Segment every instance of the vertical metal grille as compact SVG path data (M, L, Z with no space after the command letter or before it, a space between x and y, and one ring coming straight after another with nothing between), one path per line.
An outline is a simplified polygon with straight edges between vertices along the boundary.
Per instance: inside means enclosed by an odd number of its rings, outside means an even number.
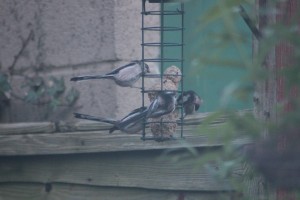
M157 63L160 67L161 75L147 74L142 76L142 106L145 106L145 94L149 92L154 92L149 90L145 90L145 85L144 78L160 78L161 88L163 91L163 76L168 74L163 74L164 68L170 66L170 64L175 63L177 66L180 65L181 75L177 75L181 77L180 86L178 90L178 96L183 92L183 88L184 58L183 60L184 54L184 3L176 3L177 5L171 10L165 8L165 4L170 3L170 0L142 0L142 13L141 11L142 19L142 44L141 42L142 50L142 61L146 63ZM145 42L145 33L150 31L160 32L160 41L156 42ZM156 47L160 48L160 56L157 58L151 58L146 56L145 53L146 48L152 48ZM147 26L146 21L147 17L152 15L159 16L160 20L160 24L156 26ZM167 32L175 32L180 34L180 39L174 42L170 42L166 41L165 34ZM179 48L180 52L180 55L176 57L166 57L165 52L170 48ZM183 112L182 105L178 105L181 111L179 115L180 133L180 137L183 138ZM147 10L147 4L152 3L160 4L159 10ZM152 137L146 136L145 128L144 128L142 138L142 140L149 140L158 139ZM166 24L166 20L171 20L172 17L174 21L178 22L176 26L170 26ZM173 122L160 122L163 123L178 123L175 121ZM150 124L145 122L145 123L145 127Z

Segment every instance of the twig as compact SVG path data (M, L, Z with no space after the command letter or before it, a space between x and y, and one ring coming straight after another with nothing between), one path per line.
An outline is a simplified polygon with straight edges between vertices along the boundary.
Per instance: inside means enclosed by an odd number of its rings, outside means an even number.
M245 22L248 26L253 34L258 40L262 38L262 35L260 31L255 25L253 21L252 21L247 13L244 8L240 5L239 8L240 8L239 12L242 17L243 18Z
M12 64L8 69L9 70L9 74L12 75L14 70L14 68L18 60L23 53L25 49L28 45L30 40L32 40L34 36L34 34L33 30L31 30L28 36L25 41L24 41L20 50L17 55L14 56L14 60Z

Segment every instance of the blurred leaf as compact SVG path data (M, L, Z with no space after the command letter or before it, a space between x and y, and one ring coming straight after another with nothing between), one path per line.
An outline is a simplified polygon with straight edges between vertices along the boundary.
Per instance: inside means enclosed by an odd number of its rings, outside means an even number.
M65 90L65 87L64 78L62 77L59 79L55 77L50 77L50 80L48 82L48 94L53 97L56 98L60 96Z
M202 15L201 20L201 24L205 24L204 25L212 23L217 20L224 17L225 15L229 15L233 14L233 7L235 7L239 1L233 0L229 0L225 1L219 1L206 12Z
M11 86L6 75L2 73L0 73L0 92L4 92L3 93L11 90Z
M79 97L80 94L79 91L73 88L71 88L67 93L65 97L65 99L68 105L73 105Z
M61 101L55 98L51 99L51 100L49 104L50 108L54 110L60 105L61 105Z
M243 134L248 135L246 136L256 137L260 136L261 132L263 131L264 123L261 121L255 118L252 112L247 112L243 113L237 113L231 116L230 121L235 128L240 134L240 135Z
M45 94L46 89L45 91L44 79L42 77L38 77L38 76L27 80L25 84L29 89L24 99L28 102L31 103L38 103L41 97L43 97Z
M218 58L218 55L214 56L216 57L212 57L204 56L199 57L199 63L203 63L201 64L206 65L212 66L211 65L215 66L228 67L244 68L246 67L244 62L240 60L232 59L222 59Z
M38 96L37 92L33 90L29 90L27 93L26 97L25 95L25 100L30 103L36 103L38 99L39 96Z
M39 88L44 86L44 79L41 77L37 77L39 76L28 79L27 83L26 81L26 86L28 86L34 90L38 90Z
M280 70L280 75L281 73L282 77L287 77L289 78L285 80L286 85L286 90L289 91L295 87L299 86L300 84L300 71L298 66L288 66L290 67L286 67Z

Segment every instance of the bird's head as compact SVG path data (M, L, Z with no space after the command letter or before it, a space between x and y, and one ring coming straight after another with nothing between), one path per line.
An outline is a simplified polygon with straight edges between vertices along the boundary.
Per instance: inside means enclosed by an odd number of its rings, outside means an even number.
M143 61L141 60L134 60L131 62L134 62L140 65L140 66L144 73L150 73L150 69L149 65L144 62L144 66L143 63Z

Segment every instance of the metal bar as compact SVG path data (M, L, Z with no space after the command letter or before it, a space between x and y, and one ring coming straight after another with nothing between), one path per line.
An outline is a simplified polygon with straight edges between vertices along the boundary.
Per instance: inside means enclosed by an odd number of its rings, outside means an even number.
M142 76L142 107L146 106L145 105L145 98L144 83L145 85L144 81L145 73L143 73ZM142 32L141 30L142 34L142 45L144 42L144 30L143 32L144 26L144 15L143 13L142 16ZM144 67L144 61L145 59L144 54L144 50L145 46L143 44L142 47L142 63ZM145 11L145 6L146 0L143 0L142 3L142 12L144 13ZM142 135L143 140L144 140L146 132L145 134L145 131L146 127L144 124L143 131ZM144 119L144 123L145 125L146 123L146 119Z
M160 62L161 79L161 90L163 90L163 73L164 57L164 15L160 15L160 32L161 30L160 38L161 36L160 41L160 59L161 57ZM164 11L164 4L163 0L161 0L160 3L160 12L163 13Z
M161 62L159 63L166 62L180 62L183 60L180 59L163 58L165 59L158 58L155 58L153 59L144 59L145 62Z
M161 56L161 63L160 61L161 67L160 65L161 77L161 90L163 90L163 74L164 58L164 30L165 32L164 25L164 15L160 15L160 20L161 18L160 22L161 22L160 26L161 34L161 41L160 39L161 47L161 53L160 58ZM164 13L164 4L163 0L161 0L160 5L160 9L161 13ZM162 129L163 131L162 122L163 118L161 118L160 122L160 126L161 138L162 136Z
M181 3L181 9L182 13L181 18L181 26L182 30L181 35L181 43L184 44L184 5L185 4ZM181 74L183 75L184 73L184 47L182 44L181 53ZM182 106L180 110L181 110L181 121L179 122L183 123L183 102L182 100L182 105L180 106ZM181 78L181 94L183 94L184 87L183 86L183 76ZM181 126L180 135L181 133L181 138L183 138L183 126Z
M181 31L184 29L177 27L169 26L165 27L161 27L154 26L150 27L147 27L142 29L142 30L151 31L162 31L160 32L167 31ZM162 14L161 17L163 16Z
M150 42L148 43L143 43L140 45L145 46L149 46L149 47L153 46L157 47L161 46L161 43L159 42ZM164 47L180 47L184 45L180 43L164 43Z
M178 11L164 11L164 13L163 13L160 11L146 11L142 12L142 14L147 15L181 15L181 12L177 10Z

